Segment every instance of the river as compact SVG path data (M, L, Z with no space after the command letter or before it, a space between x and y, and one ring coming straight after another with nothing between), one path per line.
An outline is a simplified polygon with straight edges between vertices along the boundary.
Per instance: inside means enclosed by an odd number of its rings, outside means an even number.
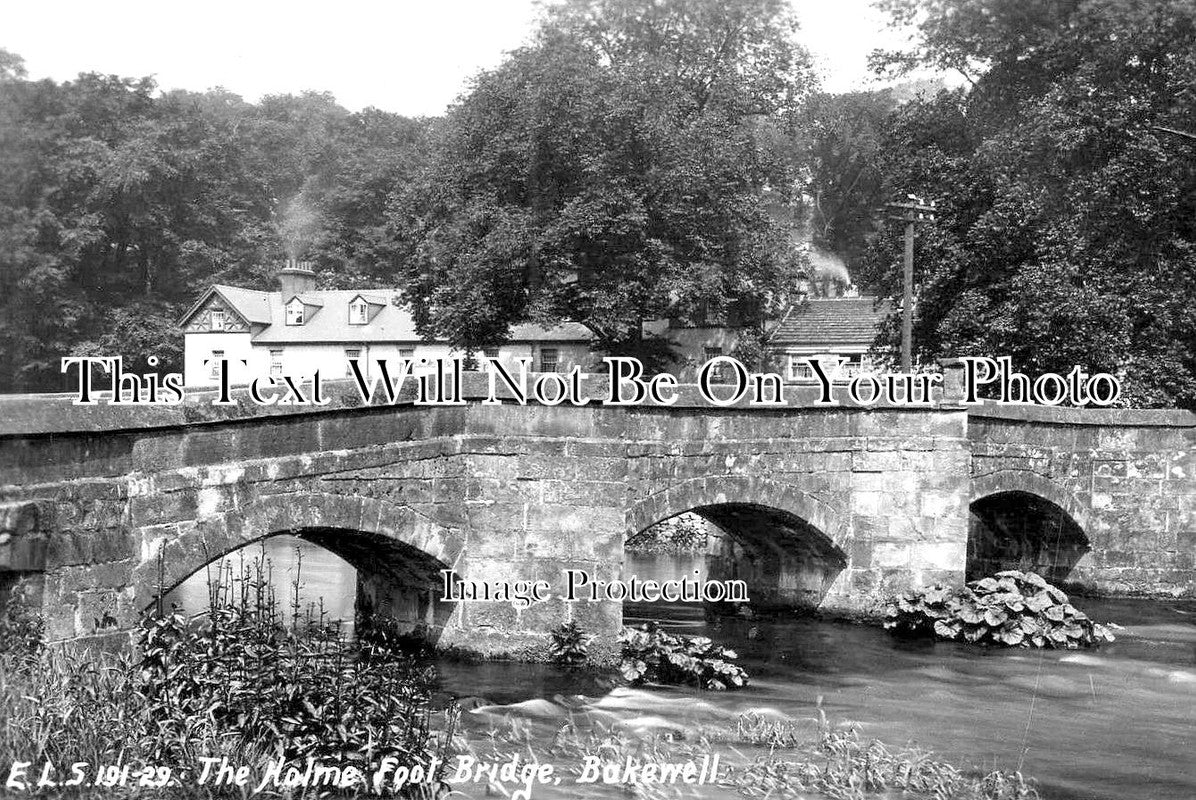
M1116 642L1088 651L987 650L960 644L898 641L874 627L809 619L762 622L738 618L706 623L698 608L666 604L628 609L628 624L652 617L673 630L709 636L737 650L752 680L745 691L719 693L680 689L631 690L545 666L503 663L440 665L442 687L451 695L470 698L471 709L463 718L467 733L482 737L501 719L521 719L532 736L549 742L563 720L587 711L628 727L692 730L750 713L814 720L820 706L832 723L856 722L862 734L896 746L914 742L957 766L1020 771L1037 779L1043 798L1065 800L1192 800L1196 789L1196 602L1079 599L1076 604L1096 619L1123 625ZM306 547L302 571L306 599L322 598L330 615L352 617L352 570L326 551ZM278 537L266 543L280 590L292 579L293 540ZM653 557L630 563L628 573L678 575L693 568L689 561ZM201 585L190 600L204 597Z

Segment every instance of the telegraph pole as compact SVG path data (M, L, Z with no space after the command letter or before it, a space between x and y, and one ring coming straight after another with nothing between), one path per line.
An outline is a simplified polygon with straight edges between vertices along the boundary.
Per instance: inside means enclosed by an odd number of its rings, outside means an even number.
M912 318L913 296L913 271L915 228L916 223L933 221L936 208L935 204L910 193L907 197L908 202L888 204L888 208L899 213L897 218L905 223L904 234L904 256L903 289L901 365L901 372L908 373L912 371Z

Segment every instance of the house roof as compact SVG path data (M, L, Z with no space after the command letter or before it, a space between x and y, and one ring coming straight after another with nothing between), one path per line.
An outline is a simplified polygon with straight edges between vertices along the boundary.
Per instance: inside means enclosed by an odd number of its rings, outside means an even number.
M271 293L228 286L214 286L213 288L240 314L250 323L264 324L269 325L272 320L272 305L270 301Z
M772 334L771 340L774 345L841 345L870 346L875 339L888 312L888 303L877 304L876 298L870 297L812 299L791 307Z
M358 298L360 298L369 304L382 306L387 305L388 302L386 298L378 295L362 292L355 295L354 297L350 298L350 302L352 302Z
M246 289L223 285L214 285L205 291L178 321L178 326L184 326L212 295L216 294L248 323L270 325L271 318L270 292Z
M264 292L217 285L204 294L180 321L183 326L215 291L238 313L249 322L266 325L252 336L253 343L286 344L339 342L352 343L421 342L412 314L406 306L398 306L388 300L395 292L384 289L318 290L304 292L298 297L307 305L320 307L318 311L308 316L303 325L285 325L285 306L291 297L284 298L280 292ZM512 326L510 340L515 341L566 342L589 341L593 334L581 324L567 322L549 329L536 325ZM348 324L349 303L360 296L380 307L367 324Z

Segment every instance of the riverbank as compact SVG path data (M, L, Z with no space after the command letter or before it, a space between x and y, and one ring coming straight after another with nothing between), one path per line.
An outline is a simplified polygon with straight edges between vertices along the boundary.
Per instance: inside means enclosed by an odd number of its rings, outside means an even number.
M438 721L427 733L427 751L383 755L373 735L336 739L335 730L325 730L323 745L315 755L302 756L295 748L305 738L285 715L265 723L288 729L288 734L251 741L213 737L202 712L195 708L187 720L187 732L160 727L171 719L147 697L159 683L146 684L127 656L45 653L36 658L0 655L0 702L6 713L0 732L0 762L5 768L7 792L56 797L216 798L323 796L479 797L523 791L546 800L570 798L681 797L766 796L776 798L910 797L967 800L1037 800L1032 781L1003 771L961 770L918 748L892 748L865 736L854 725L831 726L824 716L801 720L765 710L727 718L706 701L687 700L687 711L710 716L698 725L677 724L651 712L662 706L659 691L617 688L593 699L578 695L500 704L476 704L461 716L454 701L408 708L395 722L423 716ZM305 696L314 688L299 678L291 687Z
M502 703L460 698L453 680L479 678L499 663L443 665L456 676L443 681L430 661L412 657L386 628L363 626L353 641L319 618L301 618L297 600L287 618L258 569L236 584L237 603L214 593L206 625L189 624L182 614L161 614L142 623L137 653L97 653L42 647L36 619L10 604L4 627L8 634L0 647L0 762L6 773L5 791L61 797L265 797L387 795L422 798L536 791L539 797L673 797L682 786L699 797L885 797L896 791L907 797L970 800L1036 800L1033 783L1005 770L960 770L918 748L889 748L850 725L832 727L820 708L815 718L793 717L769 708L730 714L692 696L682 702L686 714L707 713L707 719L670 720L653 712L668 689L630 689L601 672L572 672L570 688L594 689L593 697L575 693ZM514 671L534 665L507 663Z

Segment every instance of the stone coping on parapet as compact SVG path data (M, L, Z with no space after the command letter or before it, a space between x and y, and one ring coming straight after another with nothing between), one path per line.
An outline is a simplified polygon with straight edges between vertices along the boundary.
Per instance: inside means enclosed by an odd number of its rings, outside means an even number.
M1010 404L998 404L990 401L981 405L963 406L970 417L999 420L1065 425L1084 425L1118 427L1143 427L1196 428L1196 416L1193 412L1179 409L1091 408L1081 408Z
M76 405L74 393L50 394L0 395L0 437L158 429L265 417L340 412L363 405L353 380L325 381L326 405L259 406L250 401L246 387L233 388L233 405L211 405L218 393L210 387L190 387L185 390L186 401L173 405L111 404L104 393L97 393L98 403L86 406ZM1196 414L1184 410L1111 408L1103 409L988 404L967 406L939 397L930 405L880 403L864 406L851 403L843 393L837 405L817 404L818 386L787 383L785 405L750 405L746 400L729 406L714 406L701 396L695 384L677 386L678 402L668 407L647 402L618 408L665 412L672 410L702 408L713 414L750 410L762 414L784 413L796 410L826 412L849 410L878 411L966 411L969 416L986 419L1072 425L1143 427L1196 428ZM488 395L488 378L481 373L464 374L462 396L473 405ZM582 380L582 394L597 408L617 408L599 403L607 396L607 376L591 376ZM414 385L407 385L394 405L407 408L415 406ZM498 391L499 399L512 400L510 391ZM377 399L370 405L376 409L391 404Z

